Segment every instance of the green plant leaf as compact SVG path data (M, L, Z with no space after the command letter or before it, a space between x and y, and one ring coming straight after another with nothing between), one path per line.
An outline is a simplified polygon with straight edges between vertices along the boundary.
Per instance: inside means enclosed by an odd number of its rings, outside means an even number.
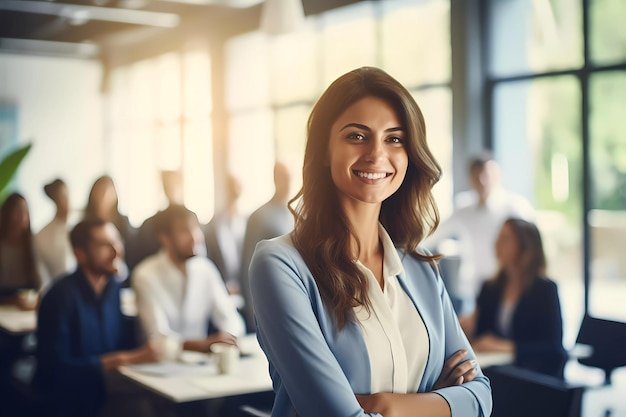
M4 195L5 188L6 188L17 171L22 161L31 149L32 144L27 144L26 146L19 148L12 152L3 159L0 163L0 193Z

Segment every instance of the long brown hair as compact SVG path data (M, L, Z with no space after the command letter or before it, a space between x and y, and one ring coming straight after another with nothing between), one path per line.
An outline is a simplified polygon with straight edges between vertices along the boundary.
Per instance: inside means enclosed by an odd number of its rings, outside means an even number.
M528 288L536 277L545 276L546 270L546 259L540 233L537 227L534 223L518 218L508 218L504 223L502 227L508 226L512 231L518 246L518 261L525 288ZM506 275L504 270L501 266L495 277L495 281L502 282L506 279Z
M28 223L23 229L19 237L18 245L23 254L23 269L26 275L25 278L29 285L35 288L39 288L41 284L41 278L36 268L33 240L33 236L30 224L30 217ZM0 210L0 242L4 242L8 239L11 232L11 228L15 227L11 221L11 216L21 202L27 203L25 197L18 193L14 192L7 197Z
M129 232L127 223L123 216L119 210L119 201L117 191L112 177L108 175L103 175L96 179L91 188L89 193L87 205L85 209L83 219L87 220L98 219L111 222L115 225L122 235L123 239L126 239ZM111 217L109 218L101 218L97 211L98 200L108 187L110 189L115 193L115 200L113 203Z
M353 307L361 305L369 309L368 286L366 277L353 262L350 250L350 238L356 235L341 208L329 167L326 162L331 126L348 107L365 97L375 97L385 100L395 109L406 133L406 147L409 163L405 177L398 191L383 202L379 218L396 246L418 259L433 261L439 257L421 254L416 251L417 245L439 224L439 214L430 189L440 179L441 169L428 148L424 119L421 111L409 92L397 81L381 69L364 67L347 73L333 82L317 101L308 120L306 149L304 159L302 188L289 204L295 219L293 241L314 276L322 298L327 307L332 311L340 329L353 319Z

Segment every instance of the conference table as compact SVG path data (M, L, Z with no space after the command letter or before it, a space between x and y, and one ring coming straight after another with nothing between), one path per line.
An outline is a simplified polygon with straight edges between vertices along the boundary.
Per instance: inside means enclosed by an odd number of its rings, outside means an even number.
M218 373L216 361L214 357L193 352L183 352L180 359L175 362L163 362L155 364L145 364L124 366L120 368L121 374L149 390L170 401L180 403L203 400L208 400L253 393L272 391L271 380L268 373L268 363L254 335L247 335L239 340L240 349L244 355L240 360L237 371L228 375ZM512 363L513 359L512 354L494 353L478 353L477 358L481 368Z
M195 352L183 352L177 361L122 366L119 370L121 374L144 387L173 402L179 403L203 400L208 400L240 395L271 391L272 387L271 380L268 373L268 362L257 341L255 335L248 335L239 339L238 344L242 354L236 370L230 374L219 374L216 358L209 354L203 354Z
M36 311L24 311L13 305L0 305L0 329L9 334L14 335L20 335L32 332L36 329Z
M182 405L196 402L217 400L244 395L271 392L272 384L268 371L268 362L258 343L255 335L247 335L239 339L239 346L242 354L236 370L229 374L221 374L218 369L216 358L210 354L203 354L196 352L182 352L177 361L122 366L118 371L126 378L165 401L178 405ZM0 327L7 336L18 337L32 334L36 328L36 313L32 311L23 311L13 306L0 305ZM477 353L478 364L484 369L493 366L513 363L512 354L494 353ZM125 314L135 315L133 294L129 292L122 295Z

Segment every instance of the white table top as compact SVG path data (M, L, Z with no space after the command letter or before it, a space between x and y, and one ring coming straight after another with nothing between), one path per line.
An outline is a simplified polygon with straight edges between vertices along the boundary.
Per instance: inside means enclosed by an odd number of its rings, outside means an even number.
M476 352L476 356L479 366L483 369L491 366L502 365L511 365L514 361L514 353L498 352Z
M36 330L36 311L24 311L13 305L0 305L0 328L10 333L15 334L27 333Z
M164 362L156 364L148 364L124 366L119 369L122 374L150 390L174 402L179 403L200 400L213 399L252 393L271 391L272 386L268 371L268 363L254 335L249 335L239 339L240 350L249 355L240 359L237 372L229 375L218 374L217 365L213 357L192 352L183 352L182 362Z

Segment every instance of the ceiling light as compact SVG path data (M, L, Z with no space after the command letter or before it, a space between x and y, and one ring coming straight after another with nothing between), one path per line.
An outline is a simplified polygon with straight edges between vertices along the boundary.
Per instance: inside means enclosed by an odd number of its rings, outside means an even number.
M53 15L70 18L79 25L83 19L106 21L151 26L170 28L178 26L180 18L177 14L115 8L88 6L79 6L67 4L51 3L45 3L40 1L24 0L20 1L14 0L0 0L0 10L7 10L31 13Z
M262 31L272 35L282 34L297 31L303 26L305 18L304 12L301 0L266 0L262 10L260 27Z

